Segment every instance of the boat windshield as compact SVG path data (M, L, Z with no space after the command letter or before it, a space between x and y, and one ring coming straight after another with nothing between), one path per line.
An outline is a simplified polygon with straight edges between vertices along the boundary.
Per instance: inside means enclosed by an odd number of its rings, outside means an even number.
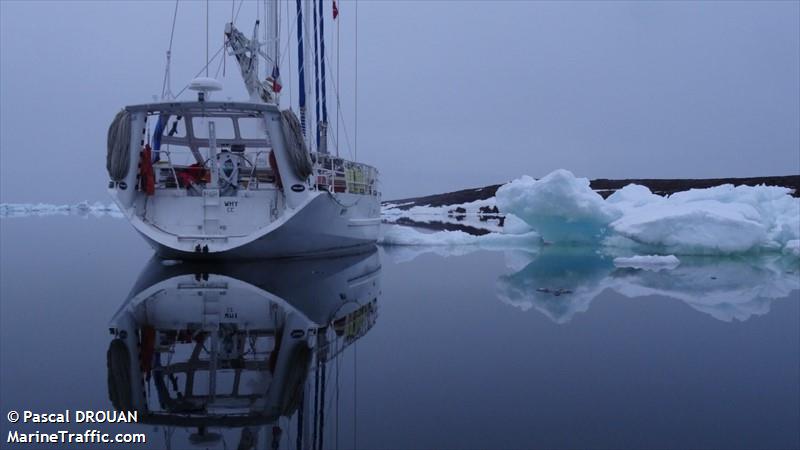
M269 154L272 149L271 142L263 124L263 114L271 105L231 103L190 102L186 103L165 103L128 107L133 111L144 111L146 115L146 142L150 147L155 189L188 189L190 193L200 194L204 185L210 181L210 175L212 153L210 149L213 141L222 188L227 190L273 188L275 181L275 172L269 163Z

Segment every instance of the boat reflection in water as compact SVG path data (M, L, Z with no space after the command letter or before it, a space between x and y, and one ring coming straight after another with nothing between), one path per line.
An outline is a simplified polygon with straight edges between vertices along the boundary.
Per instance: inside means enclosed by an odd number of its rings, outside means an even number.
M183 435L189 443L209 448L323 448L326 405L326 367L350 345L369 331L376 321L381 269L379 254L375 249L367 253L331 259L229 262L218 264L185 262L172 265L155 258L149 262L126 301L112 319L110 329L113 336L107 353L109 398L117 410L138 411L139 423L162 425L166 448L186 446L177 439Z

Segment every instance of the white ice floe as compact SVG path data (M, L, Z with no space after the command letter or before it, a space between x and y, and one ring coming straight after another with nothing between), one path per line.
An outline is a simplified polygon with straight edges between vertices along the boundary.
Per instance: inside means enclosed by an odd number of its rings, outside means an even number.
M773 186L742 186L724 185L706 189L694 189L664 197L653 194L644 186L628 185L605 200L590 188L588 179L575 177L570 171L558 170L537 181L526 175L501 187L497 192L497 204L501 212L519 217L540 234L545 241L553 243L577 242L593 244L600 243L612 247L626 247L630 250L656 250L660 253L689 254L728 254L767 251L776 251L798 256L796 240L800 239L800 199L791 196L792 189Z
M381 228L383 235L379 242L386 246L479 246L487 248L501 248L538 246L542 240L536 232L530 232L522 234L514 234L490 233L478 236L459 231L440 231L428 233L424 233L410 227L395 225L387 225Z
M659 270L672 269L676 267L680 264L680 260L674 255L637 255L629 257L617 257L613 259L613 262L616 267L623 268L641 269L658 271Z
M39 203L4 203L0 204L0 218L16 218L38 216L72 215L102 217L103 216L108 216L116 218L122 218L122 214L116 205L112 203L106 204L99 202L90 203L86 201L74 204L66 204L62 205Z

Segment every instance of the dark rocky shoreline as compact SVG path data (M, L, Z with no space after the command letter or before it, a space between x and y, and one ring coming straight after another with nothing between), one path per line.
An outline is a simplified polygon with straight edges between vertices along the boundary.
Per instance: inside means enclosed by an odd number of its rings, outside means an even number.
M762 184L782 186L794 189L793 196L800 197L800 175L790 175L788 176L778 176L734 178L694 179L622 179L618 180L606 179L596 179L590 181L590 187L605 198L617 190L631 183L647 186L653 193L660 195L666 195L695 188L706 188L725 184L742 185L758 185ZM440 206L455 205L493 197L501 184L472 189L467 189L445 193L419 197L384 201L383 205L394 204L399 209L407 210L414 206Z

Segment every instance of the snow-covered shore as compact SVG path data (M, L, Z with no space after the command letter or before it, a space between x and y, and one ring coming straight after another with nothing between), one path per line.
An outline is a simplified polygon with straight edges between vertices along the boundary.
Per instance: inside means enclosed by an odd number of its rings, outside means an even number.
M18 218L23 217L69 215L90 216L101 217L105 216L116 217L124 217L115 204L98 202L91 203L86 201L73 204L26 203L4 203L0 204L0 218Z
M387 227L383 242L393 245L418 245L427 240L430 245L474 245L480 242L513 241L493 235L515 235L537 233L545 243L560 245L583 245L604 247L621 256L641 254L666 255L717 255L772 252L800 256L800 198L793 197L794 189L777 186L736 186L729 184L674 193L668 196L658 196L645 186L630 184L618 190L606 198L591 189L589 179L577 177L567 170L557 170L538 180L525 176L499 187L496 196L455 205L426 206L389 203L384 206L384 220L389 223L432 223L464 225L481 229L486 234L479 239L464 233L441 231L425 237Z

